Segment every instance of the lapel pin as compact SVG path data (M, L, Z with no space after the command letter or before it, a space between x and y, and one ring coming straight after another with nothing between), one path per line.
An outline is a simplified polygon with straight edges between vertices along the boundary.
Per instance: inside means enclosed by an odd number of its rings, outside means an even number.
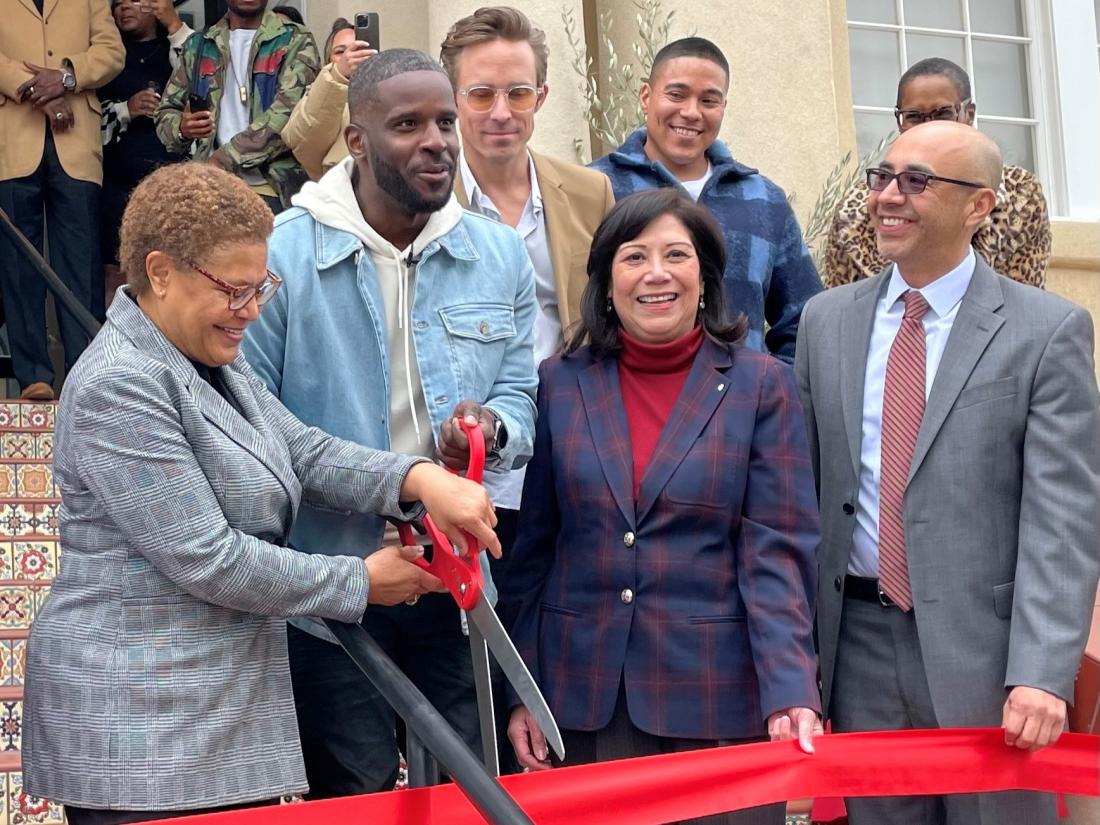
M721 383L717 385L717 390L721 392L724 388L724 383Z

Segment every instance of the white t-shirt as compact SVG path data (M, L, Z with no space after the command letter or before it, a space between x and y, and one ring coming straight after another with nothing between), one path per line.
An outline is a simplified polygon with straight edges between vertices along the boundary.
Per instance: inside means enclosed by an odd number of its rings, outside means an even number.
M680 181L680 183L692 198L694 200L698 201L704 186L713 174L713 168L708 160L707 170L702 177L695 180L687 181Z
M234 29L229 32L229 64L225 68L225 84L217 115L217 145L221 146L230 142L233 137L247 129L250 123L251 69L250 59L253 42L257 33L256 29ZM241 171L240 177L252 186L261 185L265 182L263 176L255 169ZM242 101L239 89L242 85L246 91L246 100Z

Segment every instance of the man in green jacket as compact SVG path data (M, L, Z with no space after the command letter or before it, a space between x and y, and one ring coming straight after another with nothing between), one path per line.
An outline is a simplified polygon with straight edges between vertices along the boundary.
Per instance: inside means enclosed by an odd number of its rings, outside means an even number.
M279 135L294 107L318 73L320 61L315 41L307 29L266 10L267 0L228 0L226 16L202 33L196 33L185 44L181 60L167 86L156 115L158 137L170 151L214 163L244 179L277 212L289 205L289 201L307 177ZM191 104L204 100L205 110Z

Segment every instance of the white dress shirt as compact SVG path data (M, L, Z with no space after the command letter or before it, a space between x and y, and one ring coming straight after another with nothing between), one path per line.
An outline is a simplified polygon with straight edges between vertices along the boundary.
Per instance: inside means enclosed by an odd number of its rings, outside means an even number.
M559 350L562 334L559 307L542 198L533 161L528 152L528 165L531 190L516 228L523 239L534 269L536 297L539 310L534 322L534 361L536 366ZM471 210L502 223L501 212L480 188L465 158L464 153L460 153L459 162L463 185L468 196ZM507 473L507 477L495 485L494 504L501 508L519 510L524 474L523 468Z
M885 294L876 306L865 372L862 417L861 465L852 552L849 561L848 574L876 578L878 574L878 533L882 406L888 356L904 314L904 302L898 299L910 288L895 263ZM926 368L925 399L929 396L957 312L974 272L975 255L972 248L957 267L918 291L931 307L923 319L926 348Z

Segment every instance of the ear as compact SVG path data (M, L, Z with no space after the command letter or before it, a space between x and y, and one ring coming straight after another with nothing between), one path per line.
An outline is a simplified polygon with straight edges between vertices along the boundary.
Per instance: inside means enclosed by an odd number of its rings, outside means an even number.
M154 250L148 253L145 260L146 273L152 290L158 297L162 297L168 288L175 269L173 261L166 253Z
M651 91L651 88L649 82L645 82L640 86L639 99L642 111L644 115L648 116L648 108Z
M975 231L988 219L996 204L996 194L993 189L986 189L978 190L976 194L972 196L970 204L970 212L966 220L966 225Z
M964 106L964 114L963 121L965 124L973 126L975 122L976 110L976 105L972 102Z
M357 160L365 160L368 155L368 145L360 129L353 124L349 124L346 128L344 134L345 140L350 154Z
M539 111L545 103L549 95L550 90L548 83L544 83L541 89L538 101L535 108L535 112Z

